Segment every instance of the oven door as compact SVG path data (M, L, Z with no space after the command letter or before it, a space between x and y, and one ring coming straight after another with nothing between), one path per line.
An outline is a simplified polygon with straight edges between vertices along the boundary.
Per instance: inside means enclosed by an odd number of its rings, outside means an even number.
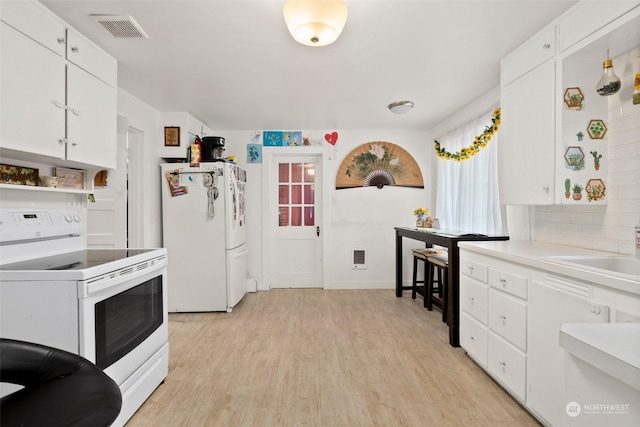
M159 263L140 269L133 266L100 278L79 282L79 295L86 295L79 300L80 312L80 354L100 367L120 385L162 347L168 340L166 259Z

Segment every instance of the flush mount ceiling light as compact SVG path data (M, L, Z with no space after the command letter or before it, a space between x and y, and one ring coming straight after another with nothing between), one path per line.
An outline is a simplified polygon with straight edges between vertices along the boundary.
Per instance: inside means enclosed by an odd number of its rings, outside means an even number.
M311 46L325 46L334 42L340 35L345 25L348 14L348 9L343 0L287 0L283 8L283 14L288 30L296 41L304 45Z
M394 102L388 105L389 110L394 113L397 114L404 114L411 110L414 106L414 102L404 100L406 101L400 101Z

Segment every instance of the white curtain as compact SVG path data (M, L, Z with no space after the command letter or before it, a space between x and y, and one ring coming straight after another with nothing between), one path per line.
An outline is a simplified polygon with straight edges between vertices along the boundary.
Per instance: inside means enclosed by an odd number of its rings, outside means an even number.
M504 229L499 198L497 160L497 147L499 131L494 134L490 143L474 156L467 160L459 162L437 158L438 176L436 214L440 222L440 227L444 229L485 234L504 234ZM476 136L480 135L491 122L492 110L437 139L446 151L454 153L472 144Z

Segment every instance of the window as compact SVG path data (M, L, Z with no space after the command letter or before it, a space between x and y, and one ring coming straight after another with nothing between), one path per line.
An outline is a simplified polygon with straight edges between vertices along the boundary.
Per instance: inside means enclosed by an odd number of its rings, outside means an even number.
M278 210L279 226L285 227L290 226L315 226L315 167L314 163L279 163L279 176L278 181L279 189Z
M505 234L499 197L497 156L497 146L499 135L499 131L494 135L490 143L474 156L467 160L459 162L438 159L437 214L442 228L487 234ZM491 122L492 111L490 111L437 139L448 152L455 152L472 144L476 136L480 135Z

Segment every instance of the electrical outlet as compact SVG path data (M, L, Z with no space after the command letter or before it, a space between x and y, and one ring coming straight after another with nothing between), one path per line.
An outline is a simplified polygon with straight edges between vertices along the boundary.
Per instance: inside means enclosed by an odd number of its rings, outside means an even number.
M67 209L72 211L81 212L83 207L82 204L82 196L80 195L68 194L67 197Z

